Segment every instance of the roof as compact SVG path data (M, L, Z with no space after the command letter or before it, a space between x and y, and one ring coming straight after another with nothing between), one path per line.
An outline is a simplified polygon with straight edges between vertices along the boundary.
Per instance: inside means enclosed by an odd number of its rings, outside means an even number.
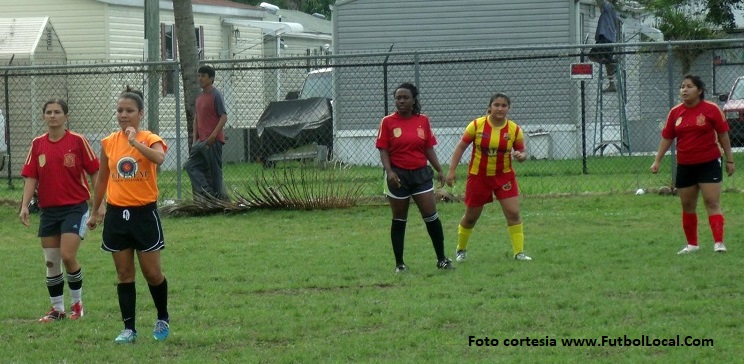
M0 18L0 54L33 54L43 35L49 21L49 17L29 17L27 18Z
M305 33L316 34L321 34L332 35L332 22L326 19L322 19L303 12L294 10L280 9L275 15L267 11L263 19L265 21L278 22L281 15L281 22L290 22L302 24Z
M193 13L198 13L211 14L223 16L250 18L261 18L265 10L262 8L250 5L244 4L229 0L191 0ZM98 2L113 5L136 7L144 8L144 0L94 0ZM164 9L173 10L173 0L159 0L159 8Z
M262 9L259 7L227 0L192 0L192 4L207 5L217 6L224 7L230 7L243 9L258 10Z

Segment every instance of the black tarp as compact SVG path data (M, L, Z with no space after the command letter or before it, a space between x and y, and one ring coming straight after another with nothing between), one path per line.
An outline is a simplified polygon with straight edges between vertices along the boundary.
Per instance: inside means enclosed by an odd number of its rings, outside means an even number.
M333 125L331 100L323 97L316 97L307 99L287 100L271 102L263 112L258 121L256 129L261 145L260 155L265 158L277 153L281 153L290 149L312 143L328 146L329 151L332 146L332 138Z

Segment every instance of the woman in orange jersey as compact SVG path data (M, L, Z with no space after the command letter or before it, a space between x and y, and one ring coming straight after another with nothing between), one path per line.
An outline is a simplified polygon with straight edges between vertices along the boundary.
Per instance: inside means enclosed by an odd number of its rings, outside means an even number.
M465 133L456 147L451 161L446 183L450 186L454 185L456 168L469 145L474 145L469 165L465 196L466 211L458 227L458 243L456 253L456 261L464 261L467 256L467 244L474 227L482 213L484 205L493 201L494 194L500 203L508 226L507 230L513 247L514 259L527 262L532 259L524 253L524 235L520 212L519 190L512 162L512 157L521 163L527 159L522 130L515 122L507 118L511 100L505 93L496 93L490 100L487 115L473 120L466 128Z
M705 85L700 77L688 74L683 77L680 89L682 103L672 108L668 115L666 124L662 132L662 138L654 161L650 168L652 173L658 173L661 160L676 137L677 143L677 167L675 183L682 206L682 227L688 243L677 254L693 253L699 250L697 230L698 220L696 210L699 194L702 194L714 243L713 252L726 252L724 241L724 220L720 205L723 164L729 177L734 174L735 168L729 135L729 126L720 108L714 103L705 100ZM724 162L722 158L721 148L726 157Z
M25 180L22 201L19 218L22 224L29 226L29 203L35 190L38 190L38 199L40 210L40 220L38 232L46 261L46 281L52 305L51 310L38 321L41 322L54 322L65 318L63 265L67 274L67 280L71 295L70 320L77 320L83 316L82 293L82 269L77 259L77 253L86 232L85 223L89 216L87 200L91 197L85 174L89 175L93 184L96 180L99 167L99 161L85 137L65 129L68 118L68 104L58 98L45 103L43 107L43 116L48 128L48 132L34 139L21 173Z
M146 280L157 311L153 334L154 339L160 341L165 340L169 333L169 318L167 306L168 290L167 281L162 272L160 251L164 248L163 231L157 208L158 191L157 180L157 167L164 162L167 144L158 135L138 129L144 113L143 94L128 87L121 95L117 101L116 117L121 129L102 139L101 162L101 171L95 190L93 203L95 215L88 220L88 226L93 230L99 222L104 221L102 250L112 253L118 280L117 292L124 328L115 339L115 343L132 343L136 340L135 315L136 292L135 285L135 251L143 275ZM106 195L106 208L101 210L104 194Z

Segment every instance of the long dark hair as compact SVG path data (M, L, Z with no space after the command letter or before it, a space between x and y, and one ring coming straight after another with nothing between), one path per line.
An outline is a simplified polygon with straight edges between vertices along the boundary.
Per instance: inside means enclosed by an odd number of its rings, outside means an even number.
M68 104L63 100L59 98L55 98L57 99L51 99L49 100L44 104L42 109L43 113L45 113L48 106L52 104L59 104L65 116L66 115L67 115L69 111Z
M700 95L700 99L703 100L705 99L705 84L701 77L693 74L688 74L683 77L683 79L688 79L701 91Z
M144 95L142 91L135 89L128 85L127 85L124 91L120 94L119 99L125 98L126 99L130 99L134 101L137 105L139 110L144 110Z
M396 87L393 93L393 97L395 97L395 92L399 89L406 89L410 91L412 95L414 103L412 107L412 114L416 115L421 113L421 107L420 103L418 99L419 92L417 87L411 83L405 82Z

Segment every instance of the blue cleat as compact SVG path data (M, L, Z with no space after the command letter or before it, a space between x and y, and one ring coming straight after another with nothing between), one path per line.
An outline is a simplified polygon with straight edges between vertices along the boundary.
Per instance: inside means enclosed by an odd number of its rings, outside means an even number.
M154 325L153 338L158 341L162 341L166 340L169 335L169 324L167 321L163 320L157 320Z
M134 343L136 339L137 335L138 334L134 331L130 329L124 329L126 330L122 330L120 334L116 337L115 342L116 343L121 344L125 344Z

